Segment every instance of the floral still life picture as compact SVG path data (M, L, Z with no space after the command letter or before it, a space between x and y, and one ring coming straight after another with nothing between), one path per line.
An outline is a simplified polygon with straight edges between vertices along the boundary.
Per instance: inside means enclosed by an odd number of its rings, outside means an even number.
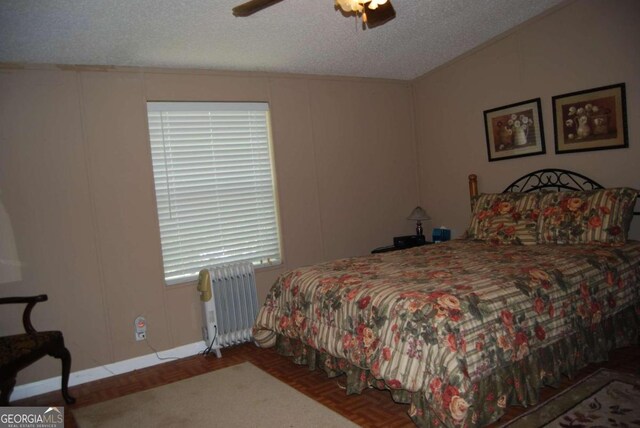
M622 83L614 85L554 96L553 101L555 140L556 153L569 153L574 152L628 147L628 140L626 118L625 85Z
M542 121L540 98L530 100L484 111L486 140L489 161L500 160L545 153L545 148Z

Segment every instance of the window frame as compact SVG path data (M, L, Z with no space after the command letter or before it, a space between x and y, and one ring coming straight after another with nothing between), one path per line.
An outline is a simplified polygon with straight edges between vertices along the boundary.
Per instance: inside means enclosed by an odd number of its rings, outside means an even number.
M147 129L149 156L151 163L155 207L155 211L160 239L160 251L162 259L163 277L166 286L189 283L197 279L199 273L195 272L188 275L179 274L172 277L167 275L167 267L165 263L165 249L162 237L162 228L158 203L158 191L156 183L156 170L154 164L153 146L151 133L150 112L157 112L166 111L167 107L173 112L199 110L203 111L202 106L210 107L206 111L265 111L266 143L271 182L271 201L273 205L273 225L275 229L275 237L273 241L276 246L276 255L272 262L268 256L266 262L260 263L260 261L252 259L245 259L252 261L256 270L269 270L281 267L284 263L284 255L282 231L279 203L277 177L275 166L275 158L271 116L271 108L268 102L256 102L194 101L164 101L146 100ZM219 260L217 263L213 257L209 262L203 264L201 268L237 262L242 260L236 258L232 260Z

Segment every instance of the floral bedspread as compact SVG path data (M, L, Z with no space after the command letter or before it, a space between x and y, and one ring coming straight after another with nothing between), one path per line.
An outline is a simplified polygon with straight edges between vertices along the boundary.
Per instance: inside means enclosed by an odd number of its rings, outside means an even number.
M640 242L630 241L622 246L573 245L497 246L475 241L455 240L407 250L339 260L293 270L281 276L271 290L258 315L254 331L269 330L302 343L365 371L374 381L393 391L405 391L413 395L411 415L419 425L477 426L495 420L509 403L532 404L537 398L525 397L527 390L538 388L545 380L558 381L559 372L578 365L596 348L610 348L622 343L606 325L625 309L636 317L640 302ZM627 323L625 333L620 327L615 333L637 338L636 324ZM521 370L519 376L512 376L515 370Z

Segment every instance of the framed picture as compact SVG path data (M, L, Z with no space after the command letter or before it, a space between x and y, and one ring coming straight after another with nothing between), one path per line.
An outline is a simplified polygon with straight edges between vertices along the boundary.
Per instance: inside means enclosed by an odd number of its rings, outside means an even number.
M484 111L485 130L488 156L489 161L508 159L545 153L545 147L540 98L534 99Z
M628 136L626 116L625 83L618 84L554 96L552 99L553 109L555 140L555 150L557 154L585 151L624 148L628 147Z

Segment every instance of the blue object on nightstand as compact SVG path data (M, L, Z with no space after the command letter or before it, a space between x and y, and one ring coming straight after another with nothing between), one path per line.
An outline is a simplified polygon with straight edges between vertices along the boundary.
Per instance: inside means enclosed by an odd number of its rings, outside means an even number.
M442 227L438 228L434 228L432 232L432 240L434 243L447 241L451 239L451 233L450 229Z

